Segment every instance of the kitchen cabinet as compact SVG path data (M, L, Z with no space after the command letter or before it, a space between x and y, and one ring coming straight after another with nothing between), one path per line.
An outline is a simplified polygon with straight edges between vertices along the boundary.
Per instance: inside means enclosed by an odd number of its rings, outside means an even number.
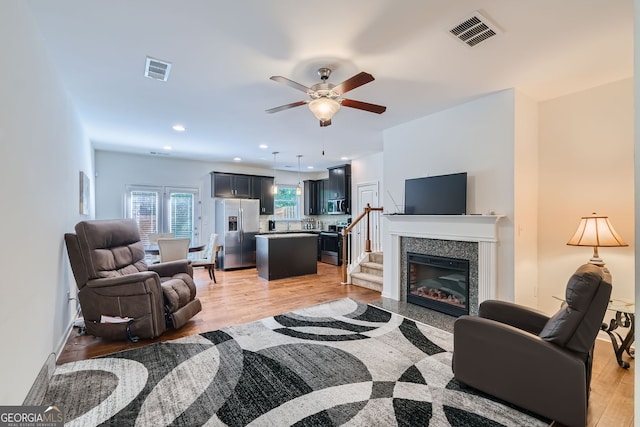
M272 190L273 190L274 178L266 176L252 176L252 193L251 197L260 200L260 215L270 215L274 214L274 196Z
M349 194L350 196L351 172L350 164L328 168L329 172L327 195L328 199L346 199Z
M260 215L272 215L274 212L274 196L272 193L274 178L269 176L264 176L215 172L211 172L211 186L212 184L211 196L215 198L235 198L256 199L260 199Z
M317 180L316 183L317 188L316 189L318 213L322 215L327 214L326 194L326 190L328 179L323 179L321 180Z
M211 173L212 185L212 197L227 198L251 198L251 176L249 175L213 172Z
M306 180L303 182L304 192L304 215L317 215L319 214L317 202L317 186L315 180Z
M307 233L290 233L288 234L269 234L256 236L256 267L259 277L268 280L272 280L310 274L317 274L317 235Z
M346 164L344 165L336 166L328 169L329 171L329 176L326 191L326 197L328 200L333 199L345 199L346 213L351 214L351 169L350 165Z
M308 180L304 181L304 215L320 215L326 213L325 192L325 185L328 180Z

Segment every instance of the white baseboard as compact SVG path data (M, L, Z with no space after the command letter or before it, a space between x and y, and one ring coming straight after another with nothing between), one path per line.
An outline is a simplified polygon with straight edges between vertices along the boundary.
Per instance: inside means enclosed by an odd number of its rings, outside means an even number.
M57 345L54 353L56 356L56 361L64 349L64 347L69 338L76 320L80 315L80 310L78 309L73 319L69 323L66 327L66 330L61 339Z
M57 359L60 355L73 329L74 323L81 311L77 310L75 318L69 322L61 339L57 345L55 351L49 354L44 364L26 396L22 405L37 406L41 405L48 387L48 385L55 369Z

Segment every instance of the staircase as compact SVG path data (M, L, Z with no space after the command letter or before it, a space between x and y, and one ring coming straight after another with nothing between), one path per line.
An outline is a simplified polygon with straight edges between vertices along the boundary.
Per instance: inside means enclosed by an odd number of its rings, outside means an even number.
M351 284L374 290L382 293L383 281L383 256L382 252L372 252L368 254L368 259L360 263L359 268L360 271L351 273Z

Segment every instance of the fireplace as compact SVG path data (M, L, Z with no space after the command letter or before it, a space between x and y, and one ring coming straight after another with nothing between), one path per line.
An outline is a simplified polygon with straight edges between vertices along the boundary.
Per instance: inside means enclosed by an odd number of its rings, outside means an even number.
M384 266L384 282L382 296L396 301L407 302L407 254L411 252L467 260L469 264L469 296L468 309L470 314L477 314L479 303L488 299L495 299L497 295L499 271L498 266L498 221L504 216L500 215L386 215L384 225L384 245L385 249Z
M407 252L407 278L406 282L407 290L407 302L415 304L457 317L469 313L469 261L465 259L452 258L412 252Z

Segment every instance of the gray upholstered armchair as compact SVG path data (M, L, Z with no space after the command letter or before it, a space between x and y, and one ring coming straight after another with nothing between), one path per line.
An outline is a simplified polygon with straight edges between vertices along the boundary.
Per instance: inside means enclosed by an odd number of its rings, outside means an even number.
M192 268L187 260L156 264L149 266L144 261L145 251L140 239L138 227L134 220L124 219L120 220L105 220L83 221L75 225L76 234L66 233L65 240L72 269L78 288L78 297L88 333L96 336L115 339L153 338L163 333L169 325L178 329L201 310L201 304L197 297ZM101 316L128 318L133 319L123 323L101 323Z
M454 345L453 368L455 377L458 381L568 426L586 426L593 346L608 304L611 291L611 279L607 269L588 264L580 267L571 277L566 288L566 304L552 317L515 304L501 301L485 301L480 305L478 317L462 316L454 323Z

